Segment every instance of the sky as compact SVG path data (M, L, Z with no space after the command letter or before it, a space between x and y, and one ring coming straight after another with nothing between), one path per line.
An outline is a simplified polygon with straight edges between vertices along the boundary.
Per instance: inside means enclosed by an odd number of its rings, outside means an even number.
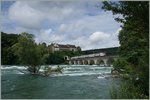
M82 50L97 49L102 48L115 47L120 46L118 38L118 34L119 30L121 30L120 26L121 24L115 21L114 17L110 11L105 11L101 8L103 4L102 4L101 0L89 1L86 0L80 1L71 0L73 1L66 0L60 1L55 0L51 1L21 1L17 0L19 1L2 1L1 4L1 15L2 21L1 23L3 32L10 33L19 34L23 32L27 32L33 34L34 34L36 43L40 43L44 42L48 44L48 45L52 43L67 44L72 44L78 46L80 46Z

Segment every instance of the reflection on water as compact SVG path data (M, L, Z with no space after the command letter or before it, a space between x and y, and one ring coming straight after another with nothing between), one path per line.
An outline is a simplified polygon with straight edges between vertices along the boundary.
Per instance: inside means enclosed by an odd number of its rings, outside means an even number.
M2 77L2 98L15 99L43 99L64 99L62 98L69 99L93 99L100 98L98 99L105 98L110 98L109 91L109 86L110 88L112 84L116 84L120 81L117 79L113 79L110 74L111 70L111 67L90 66L88 65L62 65L59 67L63 67L63 73L61 74L56 74L49 77L37 76L36 75L24 74L20 71L26 71L26 68L21 66L3 66L1 67ZM53 68L58 66L54 65Z

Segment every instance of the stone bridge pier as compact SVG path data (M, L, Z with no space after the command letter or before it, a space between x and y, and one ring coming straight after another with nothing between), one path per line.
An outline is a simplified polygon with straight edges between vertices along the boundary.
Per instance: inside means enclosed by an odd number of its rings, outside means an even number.
M117 56L109 56L103 55L103 56L96 54L92 54L88 55L85 55L73 57L70 59L69 60L69 64L80 65L101 65L105 66L112 65L112 64L116 59L117 61Z

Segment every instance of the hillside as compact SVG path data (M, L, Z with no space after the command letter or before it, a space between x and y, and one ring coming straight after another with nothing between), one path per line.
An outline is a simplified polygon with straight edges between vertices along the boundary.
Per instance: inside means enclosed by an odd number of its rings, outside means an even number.
M82 51L84 55L85 54L90 54L102 52L106 53L106 55L118 55L118 51L119 47L112 47L110 48L95 49Z

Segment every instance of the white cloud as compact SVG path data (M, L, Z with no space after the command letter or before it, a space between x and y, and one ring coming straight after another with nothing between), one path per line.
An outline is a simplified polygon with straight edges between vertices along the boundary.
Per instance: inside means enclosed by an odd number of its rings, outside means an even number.
M46 34L50 34L52 31L51 27L50 29L45 30L44 33Z
M53 42L58 42L63 41L65 37L64 34L59 35L61 34L54 34L54 33L51 28L45 30L41 29L40 32L41 33L36 34L36 42L41 43L41 42L45 42L49 44Z
M46 42L46 43L50 41L50 37L52 32L52 29L51 28L44 30L43 29L39 31L41 32L37 34L36 33L36 37L35 41L39 43L40 42Z
M43 2L39 1L17 1L10 7L9 11L9 15L10 19L19 25L23 27L36 29L41 27L42 21L44 20L53 21L57 21L57 22L66 20L78 17L81 17L82 14L84 14L84 10L80 9L81 10L74 10L77 8L70 2L66 2L66 5L64 2L48 1Z
M119 42L118 36L120 31L123 29L122 28L119 28L116 30L117 31L110 35L112 36L110 38L112 39L110 40L117 41Z
M15 3L10 7L9 11L9 15L10 19L19 25L24 27L27 28L39 28L42 20L43 20L43 16L41 12L39 12L31 7L26 3L24 2L16 1L16 3Z
M80 46L81 46L82 49L92 49L106 47L117 46L119 45L117 33L116 30L119 29L119 23L115 22L111 13L102 11L101 9L94 6L97 2L90 2L88 3L88 7L84 5L87 2L74 2L68 1L64 2L56 1L44 1L46 2L36 1L16 1L9 9L9 17L12 21L18 25L14 28L16 33L20 33L22 31L26 31L35 35L36 37L36 42L45 42L49 44L52 42L62 43L73 44ZM45 20L46 24L44 22Z
M115 33L115 35L119 35L119 32L123 29L120 27Z
M110 35L103 32L95 32L91 34L89 38L91 41L92 42L96 43L96 42L108 40L108 39L110 36Z
M60 33L65 33L66 32L68 28L66 24L61 24L58 30Z

